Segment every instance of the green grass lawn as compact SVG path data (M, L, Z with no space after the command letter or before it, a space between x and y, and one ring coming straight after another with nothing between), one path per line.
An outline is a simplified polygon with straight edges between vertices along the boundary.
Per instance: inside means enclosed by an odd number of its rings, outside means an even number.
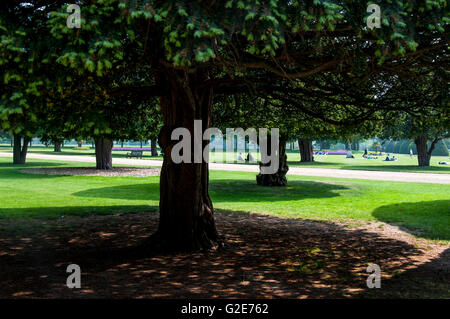
M288 150L287 154L289 166L313 167L342 169L361 170L392 171L419 172L444 173L450 173L450 165L439 165L438 162L446 161L450 163L450 157L436 156L431 158L431 167L418 167L417 162L417 156L410 157L409 155L399 154L394 154L399 161L391 162L382 161L386 156L375 159L366 159L362 158L362 152L353 152L356 158L352 159L348 159L344 156L340 155L316 156L316 161L312 163L299 163L299 150ZM81 150L74 149L74 146L68 146L63 148L61 153L57 153L53 152L52 147L38 146L34 146L29 149L29 153L36 153L52 155L74 155L95 156L95 149ZM225 153L221 152L210 152L210 162L223 162L226 157ZM118 158L125 158L128 151L113 151L113 157ZM143 159L162 160L162 156L155 157L151 157L149 152L144 152ZM0 152L12 152L12 148L7 145L0 145ZM237 154L233 153L228 153L230 159L236 159ZM259 154L252 152L253 155L259 159ZM257 164L248 164L252 166ZM241 161L240 164L245 164Z
M283 188L267 188L256 186L255 173L216 171L210 171L211 180L210 193L216 209L243 213L256 212L292 218L302 218L337 221L350 219L364 221L375 221L392 222L404 227L408 230L420 232L419 237L439 240L450 241L450 185L390 182L293 176L288 177L288 186ZM10 158L0 158L0 218L58 218L62 216L157 211L159 200L159 177L138 178L132 177L103 177L34 175L20 172L24 167L85 166L93 164L52 161L45 162L30 159L27 165L12 166Z

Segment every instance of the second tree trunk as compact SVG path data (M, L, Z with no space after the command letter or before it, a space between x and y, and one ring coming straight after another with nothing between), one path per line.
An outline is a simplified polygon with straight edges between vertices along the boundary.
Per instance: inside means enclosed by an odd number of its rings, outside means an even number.
M275 186L286 186L287 184L286 174L289 169L287 164L286 145L287 139L280 135L279 148L277 154L279 158L279 166L277 172L273 174L265 174L259 173L256 178L257 184L261 186L266 186L270 187ZM270 148L272 136L268 136L267 141L268 139L268 152L270 152L271 146ZM267 166L271 163L264 164L260 163L260 167L265 165ZM270 156L273 154L267 154Z
M158 156L157 147L157 143L155 138L152 138L151 141L151 155L152 157L156 157Z
M112 153L113 141L109 139L105 138L97 138L99 139L95 139L95 143L96 163L96 167L97 169L106 170L112 169Z
M62 143L57 141L55 142L54 143L54 152L61 152L61 145Z
M312 141L307 139L299 138L298 140L301 162L314 162L314 157L313 150Z
M432 142L429 148L427 144L428 140L426 136L418 136L420 137L416 137L414 141L416 145L418 157L418 165L421 166L426 166L424 167L430 166L430 163L431 155L437 142L438 142L438 139Z
M22 137L19 135L14 135L13 157L13 164L25 164L28 148L31 138L27 137L23 137L23 146L22 143Z

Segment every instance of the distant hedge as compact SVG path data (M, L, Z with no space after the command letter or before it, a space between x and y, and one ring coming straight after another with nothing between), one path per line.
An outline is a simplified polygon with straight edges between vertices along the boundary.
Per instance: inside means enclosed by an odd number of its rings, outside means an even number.
M413 142L411 142L409 148L413 150L413 154L416 155L417 155L417 147L415 143Z
M394 153L398 154L400 151L401 141L396 141L393 149L393 153Z
M432 153L432 156L449 156L449 150L447 146L443 140L441 140L437 143L436 143L435 147ZM430 142L429 145L431 144Z
M449 150L450 148L450 138L448 138L444 140L444 142Z
M405 141L401 141L399 151L400 154L410 154L410 147L411 141L409 140L403 140Z
M394 149L395 142L394 141L390 141L386 144L385 151L385 152L389 153L393 153Z

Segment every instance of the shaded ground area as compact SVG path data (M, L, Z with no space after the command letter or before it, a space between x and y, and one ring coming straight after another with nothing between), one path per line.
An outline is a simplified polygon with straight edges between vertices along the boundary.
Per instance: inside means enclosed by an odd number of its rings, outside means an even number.
M93 167L59 167L55 168L36 168L24 169L20 172L33 174L56 175L71 175L94 176L119 177L127 176L138 177L160 176L160 169L150 168L122 167L115 167L109 170L100 170Z
M125 297L140 298L267 298L374 297L450 297L450 245L417 239L393 226L379 222L363 225L337 224L296 219L286 219L262 215L231 212L221 212L216 215L219 230L226 240L225 249L208 253L156 255L142 249L135 249L141 241L157 229L157 214L129 214L108 216L72 217L55 220L0 220L0 298L30 298ZM82 288L73 290L66 288L66 267L73 263L80 265L82 273ZM378 264L382 271L382 288L369 290L366 286L366 267L372 263Z

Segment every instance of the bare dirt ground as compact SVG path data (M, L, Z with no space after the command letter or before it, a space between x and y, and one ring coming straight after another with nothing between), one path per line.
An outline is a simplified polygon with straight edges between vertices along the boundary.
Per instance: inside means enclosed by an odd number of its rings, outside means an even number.
M72 175L95 176L119 177L130 176L135 177L139 177L160 176L160 169L150 168L121 167L115 167L110 170L100 170L93 167L58 167L54 168L38 168L24 169L20 172L34 174L57 175Z
M367 224L318 222L298 219L286 219L257 214L247 214L231 212L218 212L216 216L218 228L225 241L225 249L202 253L184 253L156 255L144 249L136 249L141 241L157 229L158 214L131 214L107 216L72 217L56 220L0 220L0 298L322 298L369 297L373 298L392 297L450 297L450 244L417 239L393 226L379 222ZM82 274L81 289L66 288L66 267L71 263L79 264ZM366 285L368 274L365 269L372 262L382 267L381 289L368 289Z

